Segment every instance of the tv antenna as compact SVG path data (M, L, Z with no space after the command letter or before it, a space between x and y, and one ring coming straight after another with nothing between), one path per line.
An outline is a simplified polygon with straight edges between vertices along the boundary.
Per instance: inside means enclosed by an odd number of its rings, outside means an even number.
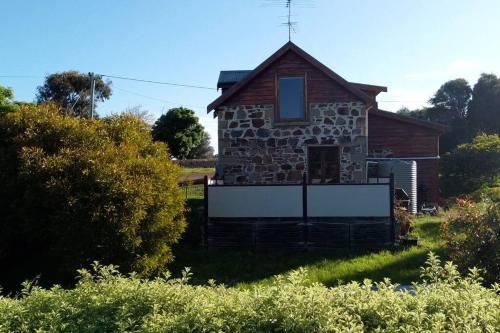
M292 15L292 6L295 8L313 8L313 0L265 0L265 5L272 7L285 7L288 11L286 16L280 16L285 17L287 21L280 25L288 27L288 40L291 41L291 32L296 33L297 29L298 21L292 21L292 17L296 15Z

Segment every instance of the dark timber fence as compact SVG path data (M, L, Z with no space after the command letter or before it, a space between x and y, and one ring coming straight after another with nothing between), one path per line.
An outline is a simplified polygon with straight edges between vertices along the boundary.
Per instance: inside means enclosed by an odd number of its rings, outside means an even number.
M235 248L255 250L295 249L325 249L359 247L378 247L392 244L394 240L394 222L393 207L394 184L392 176L389 184L307 184L305 176L302 184L250 185L209 185L205 177L204 194L205 199L204 244L210 248Z

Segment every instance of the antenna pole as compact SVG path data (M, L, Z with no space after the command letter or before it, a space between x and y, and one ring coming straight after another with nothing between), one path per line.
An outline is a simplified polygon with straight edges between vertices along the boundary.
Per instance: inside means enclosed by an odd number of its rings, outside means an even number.
M289 41L291 41L291 24L290 20L291 14L291 0L288 0L288 23L289 37Z

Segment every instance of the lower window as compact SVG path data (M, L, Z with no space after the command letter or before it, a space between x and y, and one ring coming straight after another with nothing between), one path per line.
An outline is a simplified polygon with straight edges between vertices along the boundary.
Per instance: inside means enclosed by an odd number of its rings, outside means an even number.
M339 147L327 146L329 147L316 147L308 147L308 167L309 183L313 184L326 183L340 183L340 160Z

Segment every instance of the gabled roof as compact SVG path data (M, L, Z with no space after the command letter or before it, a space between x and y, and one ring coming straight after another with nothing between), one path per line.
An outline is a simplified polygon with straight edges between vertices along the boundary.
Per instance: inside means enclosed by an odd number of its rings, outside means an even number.
M293 43L289 41L272 55L258 66L242 80L232 86L220 96L210 104L208 105L207 110L208 113L220 106L232 96L239 91L272 64L287 52L292 51L299 55L322 72L354 95L356 96L369 105L375 105L375 99L365 93L355 85L351 84L340 76L324 65Z
M220 72L217 84L217 89L224 89L228 88L242 80L252 72L252 70L224 70ZM387 87L383 86L367 84L361 83L349 82L350 84L354 85L364 92L372 92L375 96L382 92L387 92Z
M379 116L385 118L407 123L417 126L424 127L442 133L446 132L448 130L448 126L433 122L419 119L412 117L404 115L399 114L394 112L386 111L378 109L373 109L369 111L369 115Z

